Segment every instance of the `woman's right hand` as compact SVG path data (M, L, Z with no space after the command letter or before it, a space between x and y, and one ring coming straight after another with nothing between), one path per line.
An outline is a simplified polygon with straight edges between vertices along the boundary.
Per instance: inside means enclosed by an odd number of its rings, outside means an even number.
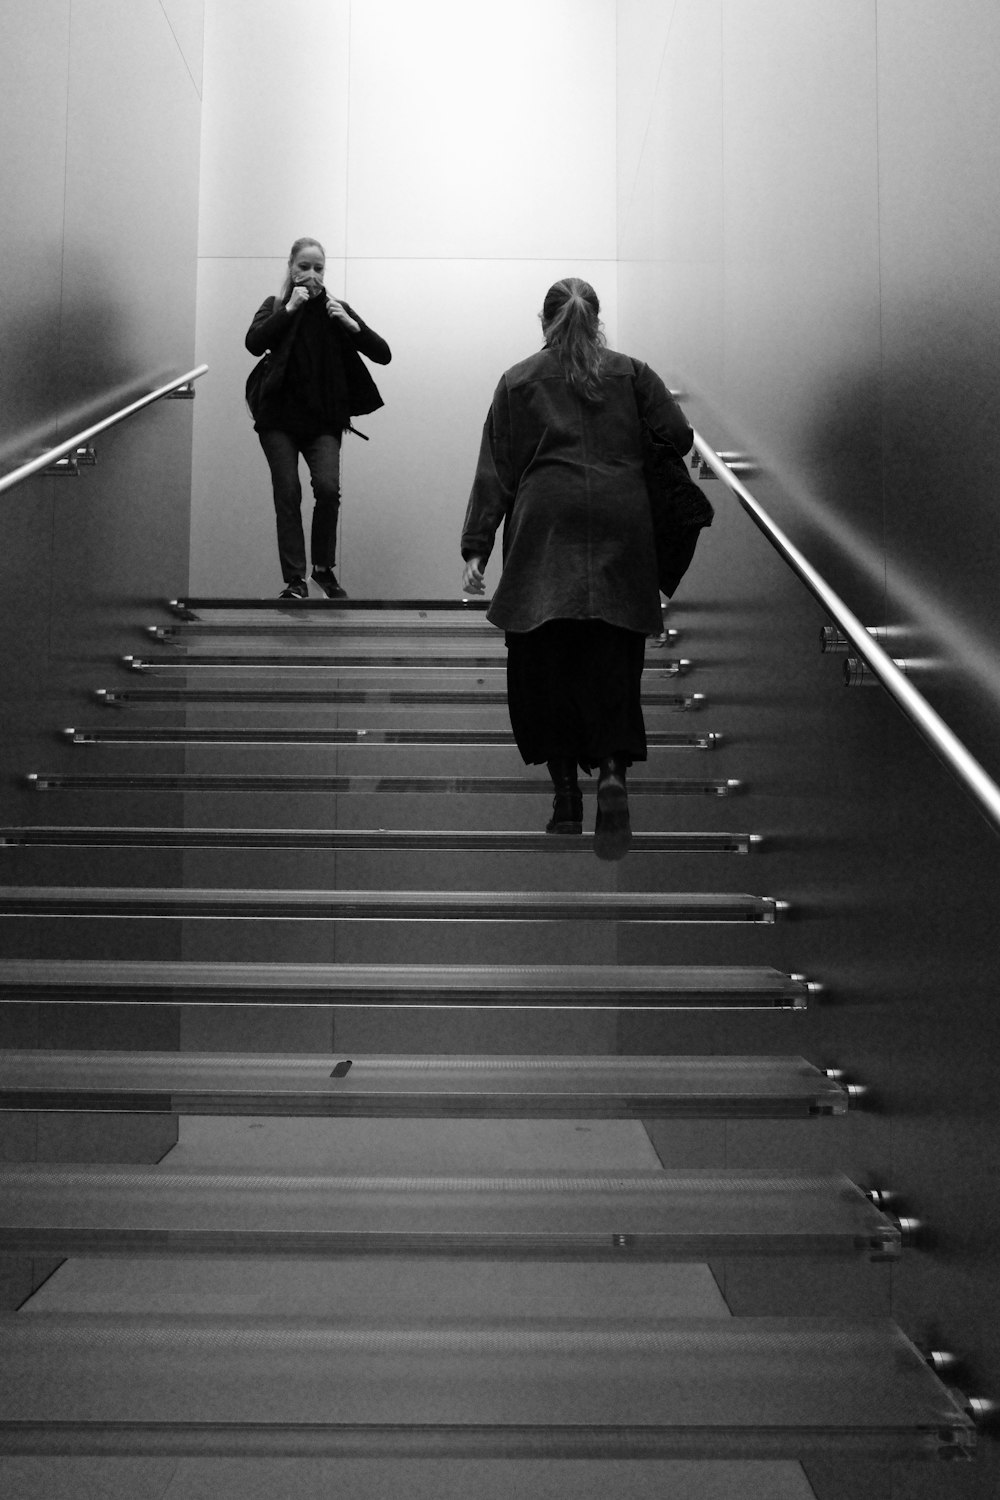
M291 294L285 306L286 312L291 313L304 303L310 301L310 292L304 285L296 285L292 290Z
M483 572L485 566L481 558L474 557L467 560L463 573L463 580L462 589L464 593L471 595L483 595L485 591Z

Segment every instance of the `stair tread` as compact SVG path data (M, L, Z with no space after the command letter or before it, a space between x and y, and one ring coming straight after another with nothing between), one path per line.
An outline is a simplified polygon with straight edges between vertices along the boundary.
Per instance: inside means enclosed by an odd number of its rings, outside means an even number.
M529 1173L502 1176L309 1174L209 1168L177 1170L167 1166L76 1166L42 1163L0 1166L0 1252L44 1254L115 1253L265 1253L312 1254L493 1252L694 1259L701 1255L743 1253L867 1254L896 1258L900 1231L845 1175L734 1170Z
M212 672L289 670L294 671L400 671L408 675L413 672L464 670L506 670L506 655L503 647L491 652L462 650L457 644L452 650L430 652L416 648L410 651L368 649L355 653L318 645L309 646L295 643L285 652L239 651L190 653L163 658L154 658L125 655L122 663L130 670L161 676L182 676L190 671L197 677ZM645 671L674 675L682 674L691 664L685 659L653 655L646 659Z
M116 788L140 791L165 789L192 790L318 791L347 794L494 795L552 795L552 781L525 777L490 776L311 775L288 773L278 775L207 773L29 773L28 783L39 791L63 789ZM740 783L731 778L629 778L629 796L695 795L724 796L740 788Z
M192 686L176 687L120 687L96 690L97 698L107 705L205 703L284 705L292 703L330 706L357 705L427 706L433 705L491 707L507 705L507 695L503 690L466 684L452 684L410 689L395 687L340 687L320 686L309 688ZM704 699L702 694L667 692L652 688L643 691L643 704L647 707L666 707L680 711L691 711Z
M707 966L331 964L0 959L0 1000L24 996L32 998L108 997L193 1002L203 997L251 1003L375 1004L542 1005L565 1007L588 1005L650 1009L688 1005L727 1008L804 1008L810 989L805 980L768 967Z
M0 828L0 845L140 846L317 848L330 850L373 849L501 850L513 852L592 853L592 835L554 836L535 831L366 829L250 828L135 826L119 828L88 825L33 825ZM758 840L747 832L633 832L632 854L648 851L748 853Z
M466 616L482 620L489 605L489 599L419 598L350 598L334 599L310 597L306 600L287 601L277 598L210 596L191 596L167 601L167 609L182 618L206 612L222 612L226 618L232 612L246 616L258 612L265 618L284 615L290 619L301 614L314 614L352 617L369 613L377 620L396 613L403 620L419 624L422 617L458 619Z
M199 1113L260 1113L342 1115L436 1115L631 1118L726 1113L774 1115L847 1112L847 1096L843 1087L800 1056L742 1057L594 1057L321 1055L66 1051L39 1049L0 1053L0 1103L4 1108L137 1109Z
M235 618L231 616L213 621L197 620L175 620L164 626L148 625L143 633L159 642L183 647L187 641L208 641L230 637L241 640L262 636L284 639L338 641L346 637L374 638L399 637L496 641L500 632L481 615L464 617L457 614L421 619L415 615L401 615L385 612L365 620L362 611L348 612L330 610L317 615L289 617L280 612Z
M0 887L0 917L15 915L193 916L334 919L491 920L734 921L772 923L779 904L771 898L742 893L615 892L569 891L469 891L362 889L264 889L40 886L36 887Z
M509 728L489 731L435 729L410 731L377 727L357 728L261 726L203 727L149 725L138 727L113 725L73 727L64 731L65 736L80 744L249 743L291 745L329 744L348 747L369 746L492 748L513 746L514 740ZM673 731L647 730L647 743L650 748L705 750L715 747L721 736L711 732L696 734Z
M0 1316L0 1449L8 1453L43 1451L47 1438L58 1452L207 1452L416 1453L611 1457L668 1454L710 1457L876 1452L879 1457L971 1451L975 1441L972 1422L900 1329L887 1318L868 1322L780 1318L577 1321L526 1319L461 1326L443 1319L410 1323L302 1316L72 1314L37 1312Z

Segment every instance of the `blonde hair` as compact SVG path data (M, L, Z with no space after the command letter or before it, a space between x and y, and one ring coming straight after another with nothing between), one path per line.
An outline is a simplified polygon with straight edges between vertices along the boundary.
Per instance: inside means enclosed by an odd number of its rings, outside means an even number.
M600 379L606 345L606 341L599 317L600 305L596 293L591 285L579 278L569 277L556 282L547 292L540 315L546 346L557 350L568 383L587 401L596 402L601 399Z
M292 245L288 260L288 264L282 286L277 299L279 304L284 305L290 296L293 284L291 267L294 260L306 246L313 245L322 253L325 263L326 255L324 247L315 237L306 236L298 239Z

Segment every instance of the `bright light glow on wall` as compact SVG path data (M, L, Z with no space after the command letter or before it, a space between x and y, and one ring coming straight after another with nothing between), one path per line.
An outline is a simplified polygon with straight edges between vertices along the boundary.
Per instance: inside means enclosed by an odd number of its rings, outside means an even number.
M352 11L348 255L539 257L578 255L601 257L615 254L614 219L608 211L615 191L614 4L607 0L508 0L501 9L454 0L415 4L408 0L369 0Z
M565 273L586 276L601 296L609 339L616 333L616 0L508 0L501 8L456 0L207 0L198 351L212 369L197 402L193 497L192 588L275 592L274 521L265 466L243 406L243 384L251 364L242 340L257 305L277 287L290 242L301 233L317 234L328 250L327 279L392 346L393 364L373 371L386 405L360 426L372 440L345 444L341 550L345 585L352 594L449 595L459 587L458 538L486 410L501 371L540 347L538 312L548 285Z

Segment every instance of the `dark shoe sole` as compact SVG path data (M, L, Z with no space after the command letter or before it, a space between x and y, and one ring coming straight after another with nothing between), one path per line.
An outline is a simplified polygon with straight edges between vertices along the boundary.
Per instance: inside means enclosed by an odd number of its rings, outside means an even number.
M616 776L607 776L599 782L597 793L598 805L594 836L594 851L597 858L607 861L616 861L626 857L631 844L632 836L626 786L622 779Z
M550 820L545 829L546 834L565 835L582 835L583 825L582 820Z
M594 835L594 852L597 858L606 861L617 861L623 859L628 853L632 840L629 812L627 807L622 811L611 813L604 813L598 809Z

